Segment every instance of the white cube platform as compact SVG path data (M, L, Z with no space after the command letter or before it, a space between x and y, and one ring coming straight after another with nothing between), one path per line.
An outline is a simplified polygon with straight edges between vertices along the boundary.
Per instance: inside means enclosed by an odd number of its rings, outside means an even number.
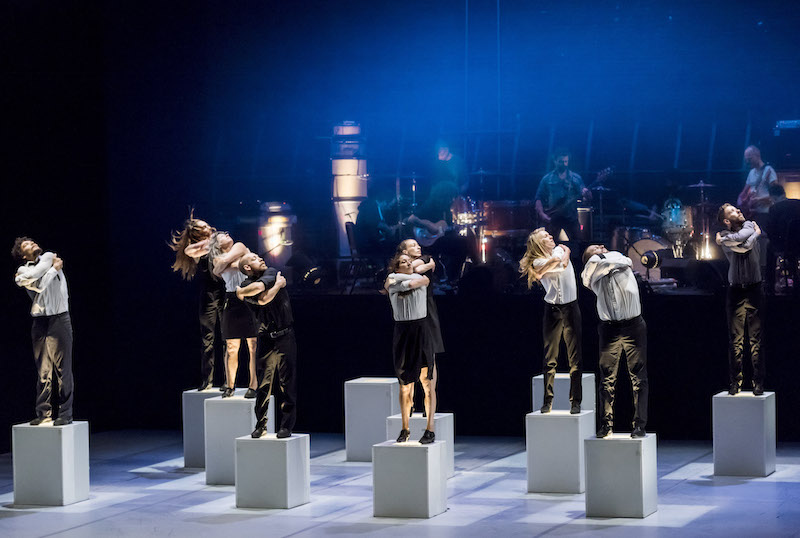
M63 506L89 499L89 422L77 421L65 426L53 426L52 422L36 426L25 424L14 425L12 429L13 483L14 489L14 505Z
M235 439L242 436L251 434L255 427L255 399L244 399L241 395L228 398L217 397L205 400L205 445L206 483L210 485L235 485ZM268 415L268 433L275 433L275 427L274 396L270 396Z
M436 412L434 416L434 425L436 440L445 442L444 469L446 478L454 477L454 415L451 413L440 413ZM410 440L417 441L422 437L427 425L427 418L420 413L415 413L409 419ZM402 424L400 413L386 418L386 440L395 440L400 433Z
M377 517L418 518L430 518L447 510L447 494L446 479L441 467L445 449L445 442L439 441L424 445L414 442L397 443L393 441L387 441L373 446L373 515Z
M570 381L568 373L556 373L554 383L554 396L552 410L569 410L571 406L569 399ZM596 398L595 375L592 373L583 373L581 377L582 395L581 410L596 411L595 406ZM543 375L538 375L532 378L532 395L533 411L539 410L543 406L544 394Z
M566 411L554 411L542 415L539 410L526 415L527 478L528 492L553 493L582 493L585 489L584 448L584 440L595 435L595 419L594 412L589 410L573 415Z
M628 433L620 433L604 439L592 438L585 439L586 490L585 499L587 517L613 517L644 518L656 511L658 502L657 485L657 440L655 434L647 434L645 438L632 439Z
M725 391L714 395L712 399L713 417L713 446L714 474L725 476L767 476L775 471L776 465L776 400L774 392L766 392L760 396L755 396L750 392L742 392L732 397Z
M249 435L235 439L236 455L236 478L235 482L236 506L240 508L290 508L310 502L310 435L293 433L289 438L279 439L273 434L268 434L261 438L253 439Z
M205 468L205 449L204 400L211 398L220 397L220 391L216 386L203 391L193 390L187 390L182 393L182 417L183 435L184 467L191 468Z
M399 381L395 378L361 377L344 383L346 461L372 461L372 445L386 440L386 418L399 413Z

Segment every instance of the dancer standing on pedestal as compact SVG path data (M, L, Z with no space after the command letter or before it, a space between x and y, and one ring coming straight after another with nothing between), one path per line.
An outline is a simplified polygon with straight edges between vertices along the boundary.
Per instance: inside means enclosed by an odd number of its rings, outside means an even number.
M438 312L433 292L433 278L436 264L431 256L423 255L421 247L415 239L408 239L401 242L398 246L395 254L405 254L412 258L412 266L414 273L427 277L430 281L426 289L426 303L427 313L426 318L435 356L441 354L445 351ZM436 387L438 378L438 357L435 357L433 373L431 380L431 406L434 412L437 407ZM414 395L414 385L412 384L410 397L413 411Z
M251 436L259 439L266 431L269 400L277 381L282 402L280 408L281 412L280 427L277 432L277 438L290 437L296 420L296 374L297 348L293 327L293 315L284 277L273 268L268 268L262 258L253 253L248 253L239 260L239 268L247 278L236 291L237 296L252 306L259 325L256 368L258 383L256 394L255 411L257 424Z
M208 247L211 236L215 230L203 220L195 219L192 212L184 224L183 231L173 233L169 246L176 253L176 259L172 266L173 271L180 272L183 280L192 280L196 273L200 275L201 287L199 310L202 343L201 354L201 382L197 390L202 391L212 387L215 360L216 330L221 318L225 295L225 285L223 280L213 276L208 263ZM221 390L225 390L227 383Z
M392 261L390 267L391 272L386 283L395 321L393 341L393 357L395 372L400 384L400 400L402 427L397 442L406 442L410 436L409 423L409 414L411 406L411 392L415 381L420 380L425 394L425 408L427 416L426 430L419 442L423 444L432 443L435 439L434 427L435 401L432 397L432 380L435 367L435 355L427 314L426 288L429 283L429 278L413 272L412 257L400 253Z
M247 277L239 270L238 261L250 251L243 243L235 243L227 232L215 232L210 239L208 258L213 274L224 281L226 291L222 316L222 335L225 340L227 349L226 372L227 386L222 395L223 398L233 397L234 393L239 362L239 351L242 340L246 341L249 352L249 383L245 398L256 398L257 378L255 368L256 358L257 330L256 321L252 311L235 293L236 289Z
M763 303L759 251L757 240L761 231L755 222L746 220L740 210L727 202L721 206L718 212L718 221L728 229L717 233L716 238L730 264L728 273L727 308L729 332L729 394L734 395L740 392L743 379L742 357L745 345L749 348L753 370L753 395L760 395L764 393L765 363L761 350L761 323L760 314Z
M539 228L528 236L526 253L520 261L520 273L527 276L528 288L532 288L533 282L540 281L545 290L545 304L543 320L543 338L544 348L543 363L544 397L540 413L548 413L552 410L553 388L562 336L566 346L570 377L570 414L579 414L582 397L582 338L581 315L577 299L577 286L575 274L570 258L570 249L565 245L556 246L553 237L543 228Z
M648 406L647 347L647 326L641 315L641 305L638 284L631 268L632 260L619 252L609 251L602 245L590 245L583 254L584 268L581 281L596 294L598 315L600 320L598 328L600 348L599 366L600 372L600 397L602 408L601 424L596 436L600 438L607 437L612 433L614 412L613 408L619 363L624 352L632 387L634 410L632 438L645 437Z
M73 334L69 311L67 282L63 270L63 261L55 253L42 251L36 242L27 237L17 237L11 252L13 258L26 262L16 270L15 281L17 285L26 289L33 302L31 312L33 320L31 332L34 357L38 376L37 381L36 416L29 424L36 425L51 421L55 408L58 416L52 424L56 426L69 425L73 419L73 389L72 356ZM58 396L55 403L51 402L53 377L58 385Z

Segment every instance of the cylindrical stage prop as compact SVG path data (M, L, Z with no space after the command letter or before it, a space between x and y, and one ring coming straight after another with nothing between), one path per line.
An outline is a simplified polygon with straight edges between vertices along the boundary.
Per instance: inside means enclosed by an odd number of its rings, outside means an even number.
M297 222L297 217L292 213L290 204L284 202L267 202L262 204L259 219L259 236L261 251L268 266L273 267L284 268L292 254L292 226Z
M351 255L346 229L346 222L356 223L359 205L367 196L367 162L364 157L365 143L359 123L350 121L345 121L334 126L331 148L332 178L332 199L336 217L339 239L339 257L346 257Z

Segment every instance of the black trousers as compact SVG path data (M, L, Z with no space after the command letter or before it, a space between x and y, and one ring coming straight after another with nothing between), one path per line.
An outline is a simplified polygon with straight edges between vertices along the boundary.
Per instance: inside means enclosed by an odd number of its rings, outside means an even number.
M201 384L213 385L213 381L217 327L221 327L221 319L225 298L225 288L217 285L210 285L201 291L199 311L199 318L201 329Z
M743 366L742 362L745 345L749 348L753 371L753 384L763 384L765 376L765 363L761 348L762 329L760 315L763 305L763 295L760 282L746 287L729 287L726 301L729 331L729 375L731 383L737 383L741 388L743 377Z
M632 387L634 411L633 426L645 427L647 420L648 400L647 353L647 326L641 315L629 320L618 322L601 322L598 329L600 348L599 368L600 372L600 397L602 409L601 424L613 426L613 410L619 362L624 352Z
M582 400L582 340L581 315L577 300L570 303L561 305L545 303L543 321L543 337L544 347L543 366L544 388L544 403L552 402L554 394L553 388L561 341L563 336L566 347L570 378L570 391L569 398L572 403L580 404Z
M266 423L269 400L277 383L280 392L281 410L280 428L285 428L292 432L296 421L296 370L297 348L294 331L290 330L287 334L274 339L263 333L258 337L256 370L258 381L255 406L256 421L261 424Z
M72 357L73 335L70 314L66 312L58 315L33 317L32 332L31 330L34 358L38 376L37 383L36 411L37 417L46 418L53 417L52 390L53 376L58 384L57 414L58 418L73 419L73 388Z

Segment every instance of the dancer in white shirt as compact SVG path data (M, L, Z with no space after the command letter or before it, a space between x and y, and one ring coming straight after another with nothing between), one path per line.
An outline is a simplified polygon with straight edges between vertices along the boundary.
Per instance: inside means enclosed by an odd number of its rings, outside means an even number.
M570 390L571 414L579 414L582 397L582 340L581 315L577 300L577 286L575 274L570 258L570 249L565 245L556 246L553 237L543 228L539 228L528 236L526 253L520 261L519 271L526 276L529 289L538 280L545 289L545 304L543 320L543 335L544 351L543 360L544 398L540 413L548 413L552 410L553 386L562 337L565 343L570 376Z
M634 410L633 429L631 437L645 437L648 405L647 350L647 327L642 317L638 284L631 269L632 260L618 252L609 252L603 245L590 245L584 253L583 259L585 266L582 275L583 284L597 295L597 309L600 322L598 329L600 344L600 398L602 407L601 424L596 437L607 437L612 433L614 412L613 408L619 361L624 353L632 386Z

